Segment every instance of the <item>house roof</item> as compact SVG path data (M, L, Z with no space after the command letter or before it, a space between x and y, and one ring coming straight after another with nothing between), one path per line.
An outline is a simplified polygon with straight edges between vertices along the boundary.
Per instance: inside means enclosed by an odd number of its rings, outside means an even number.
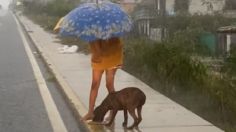
M217 32L222 33L236 33L236 25L232 26L227 26L218 28Z

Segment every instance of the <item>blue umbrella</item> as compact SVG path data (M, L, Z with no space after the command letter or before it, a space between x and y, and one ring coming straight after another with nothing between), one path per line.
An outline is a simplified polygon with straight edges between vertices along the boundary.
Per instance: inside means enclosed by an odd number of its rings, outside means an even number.
M120 6L120 5L110 2L103 2L99 3L85 3L80 5L65 16L64 19L60 28L60 32L61 36L75 36L80 38L81 39L89 42L97 39L101 39L105 40L114 37L120 37L131 30L132 24L130 17L124 12Z

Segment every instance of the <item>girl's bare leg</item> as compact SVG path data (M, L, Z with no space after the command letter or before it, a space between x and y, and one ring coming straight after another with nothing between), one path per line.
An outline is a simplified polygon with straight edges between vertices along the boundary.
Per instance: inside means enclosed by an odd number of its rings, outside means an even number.
M84 120L90 120L92 119L94 115L93 114L95 103L97 97L98 91L100 84L103 72L105 71L103 70L94 70L93 68L92 75L92 83L90 93L89 104L89 108L88 113L81 119Z
M106 73L106 87L109 93L112 92L114 92L115 91L114 84L115 75L117 70L117 68L112 68L114 69L110 69L105 71Z
M115 69L110 69L105 71L106 73L106 87L109 93L114 92L115 91L114 84L115 75L117 70L117 68L113 68ZM112 114L112 112L114 111L110 110L109 115L105 117L105 121L110 121Z

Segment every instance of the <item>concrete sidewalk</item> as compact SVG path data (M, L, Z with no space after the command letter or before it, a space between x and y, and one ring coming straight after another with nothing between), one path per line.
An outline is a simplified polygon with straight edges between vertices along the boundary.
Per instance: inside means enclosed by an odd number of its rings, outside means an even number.
M50 68L55 75L59 83L62 87L62 90L65 94L69 103L72 107L74 111L78 116L83 115L87 112L89 95L91 81L91 77L90 56L81 53L71 54L63 54L59 53L57 49L63 45L58 43L58 40L55 35L44 31L41 27L31 21L27 18L23 16L18 17L22 23L28 33L30 37L38 48L46 62L47 62ZM139 130L134 129L134 131L151 132L223 132L221 130L205 120L188 110L154 90L142 82L131 75L121 70L118 70L115 82L115 87L117 91L125 87L130 86L136 86L140 88L146 94L147 98L146 103L143 108L142 115L143 113L143 121L140 123ZM86 124L86 125L90 131L110 131L117 132L128 131L123 129L122 125L123 119L123 112L118 112L114 125L110 128L105 127ZM102 83L100 87L96 105L100 104L101 102L107 94L107 92L104 84L105 80L102 80ZM134 121L129 117L129 125Z

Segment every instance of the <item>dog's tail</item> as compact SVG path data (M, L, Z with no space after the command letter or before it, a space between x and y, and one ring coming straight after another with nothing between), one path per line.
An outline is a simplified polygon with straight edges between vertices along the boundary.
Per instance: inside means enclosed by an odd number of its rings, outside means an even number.
M141 98L140 102L140 106L143 106L145 104L146 100L146 96L140 89L141 94L140 94L139 98Z
M146 96L144 92L138 88L134 87L133 88L135 89L137 97L139 98L139 105L137 106L143 106L145 104L146 100Z

